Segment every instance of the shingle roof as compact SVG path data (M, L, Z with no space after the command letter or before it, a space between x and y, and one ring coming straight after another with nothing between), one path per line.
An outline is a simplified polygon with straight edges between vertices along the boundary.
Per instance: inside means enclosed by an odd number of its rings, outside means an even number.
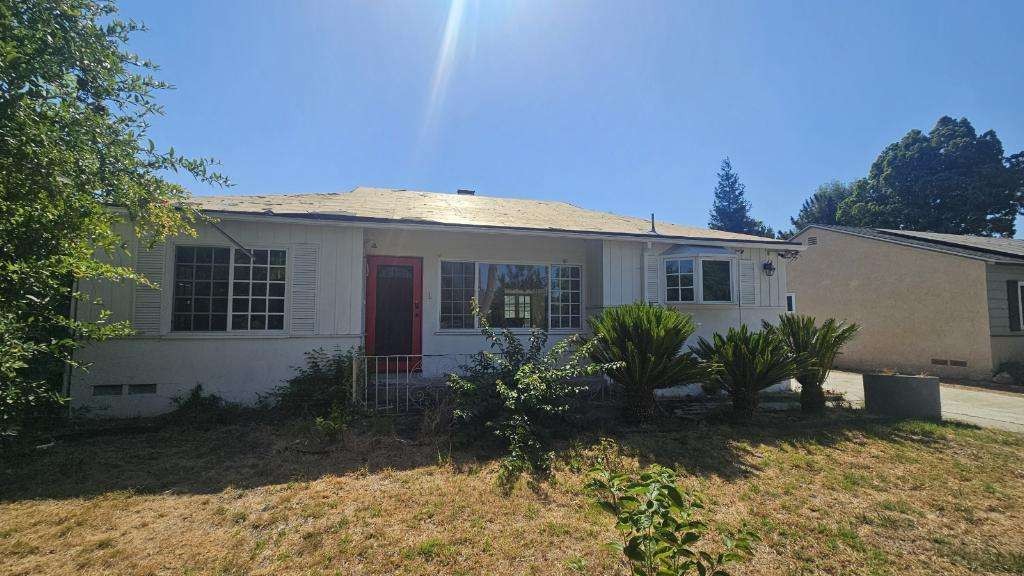
M979 250L987 252L1024 258L1024 240L1009 238L987 237L968 235L961 235L927 232L882 229L887 233L905 237L910 237L947 245Z
M393 222L523 230L534 230L611 235L640 236L651 238L676 238L777 244L789 248L796 244L780 240L679 225L660 221L656 222L657 234L650 234L650 220L583 209L569 203L460 194L423 192L382 188L359 187L349 193L334 193L256 196L197 196L192 198L204 211L312 218L383 222Z
M1024 263L1024 241L1009 239L989 238L973 236L899 230L867 228L832 225L811 225L814 227L852 234L890 242L894 242L913 247L943 252L955 255L1000 263ZM1005 243L1011 243L1016 251L1007 248Z

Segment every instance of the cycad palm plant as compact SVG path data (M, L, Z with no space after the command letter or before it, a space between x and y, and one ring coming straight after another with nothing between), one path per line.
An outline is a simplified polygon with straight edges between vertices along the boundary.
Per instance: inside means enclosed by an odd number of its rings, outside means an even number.
M683 350L684 343L696 329L691 317L674 310L642 303L635 303L603 310L601 315L590 318L589 323L596 341L590 352L591 361L609 366L605 371L610 378L625 387L624 416L633 420L644 420L652 417L655 405L654 390L693 381L697 378L697 362L692 354Z
M814 413L824 411L825 401L823 386L841 349L854 338L859 328L857 324L850 324L830 318L817 327L815 318L805 315L783 314L777 327L764 322L765 329L776 332L794 355L806 358L800 373L795 376L801 387L801 407L804 412Z
M734 410L740 415L751 416L758 407L758 395L760 391L783 380L794 377L801 371L801 362L774 331L768 330L758 332L749 330L745 324L737 328L730 328L725 335L718 333L714 334L711 341L701 338L692 349L699 360L708 386L712 389L726 391L732 400Z

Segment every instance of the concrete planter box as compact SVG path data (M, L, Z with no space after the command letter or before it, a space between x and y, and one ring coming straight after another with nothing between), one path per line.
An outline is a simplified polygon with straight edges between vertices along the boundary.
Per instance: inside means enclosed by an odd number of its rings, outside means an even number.
M900 417L941 420L940 384L939 377L877 374L864 374L863 379L865 406L866 410L873 413Z

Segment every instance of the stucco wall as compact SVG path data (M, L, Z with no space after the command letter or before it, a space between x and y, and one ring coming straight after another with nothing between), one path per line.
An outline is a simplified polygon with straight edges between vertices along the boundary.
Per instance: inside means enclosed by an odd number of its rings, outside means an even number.
M797 312L822 319L832 317L858 323L862 327L858 337L845 348L837 363L841 367L860 370L891 369L909 373L926 373L955 378L987 378L992 368L985 262L812 227L796 238L805 244L809 236L817 237L817 244L808 246L789 267L789 289L797 296ZM967 361L967 367L935 365L931 359Z

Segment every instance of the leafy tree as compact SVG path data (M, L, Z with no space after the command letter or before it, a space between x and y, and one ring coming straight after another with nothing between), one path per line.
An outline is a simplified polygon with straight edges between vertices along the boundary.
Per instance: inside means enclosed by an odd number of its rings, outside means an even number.
M762 222L751 217L749 213L751 206L745 195L745 186L740 180L729 159L724 158L718 175L718 182L715 188L714 199L709 222L709 227L713 229L748 234L770 237L774 237L774 230Z
M112 264L106 256L126 249L116 227L126 223L148 241L189 230L195 211L184 208L189 195L184 188L163 178L168 171L185 172L206 183L227 184L226 178L210 170L212 160L183 158L172 150L160 151L146 136L150 117L163 113L152 94L169 86L149 75L157 66L126 50L130 34L144 29L137 23L117 20L115 3L103 0L0 0L0 336L0 429L19 426L27 410L58 400L60 371L79 341L125 335L131 331L125 323L112 323L105 315L95 322L77 322L68 316L72 301L92 298L78 290L79 280L145 281L129 268Z
M834 180L819 186L812 196L804 201L797 216L789 219L793 227L791 231L781 234L785 237L790 237L809 225L813 224L828 225L835 225L839 223L835 217L840 204L851 194L850 186L837 180Z
M859 328L857 324L850 324L830 318L820 325L816 325L815 318L805 315L783 314L777 327L763 321L763 330L776 332L794 356L807 359L796 379L801 385L801 407L804 412L813 413L822 412L825 407L825 400L823 386L841 349L854 338Z
M842 202L837 212L837 222L849 225L989 236L1012 236L1022 194L1022 175L1024 171L1020 154L1005 158L1002 144L993 130L978 136L967 118L957 120L943 116L928 134L913 129L899 141L888 146L873 163L867 177L854 183L849 197Z
M588 320L595 337L591 355L593 361L609 366L606 373L611 379L623 386L625 391L624 414L627 419L644 421L653 415L655 403L654 390L694 380L697 375L697 363L692 354L681 350L685 342L697 329L691 317L674 310L640 302L606 309L599 315Z

